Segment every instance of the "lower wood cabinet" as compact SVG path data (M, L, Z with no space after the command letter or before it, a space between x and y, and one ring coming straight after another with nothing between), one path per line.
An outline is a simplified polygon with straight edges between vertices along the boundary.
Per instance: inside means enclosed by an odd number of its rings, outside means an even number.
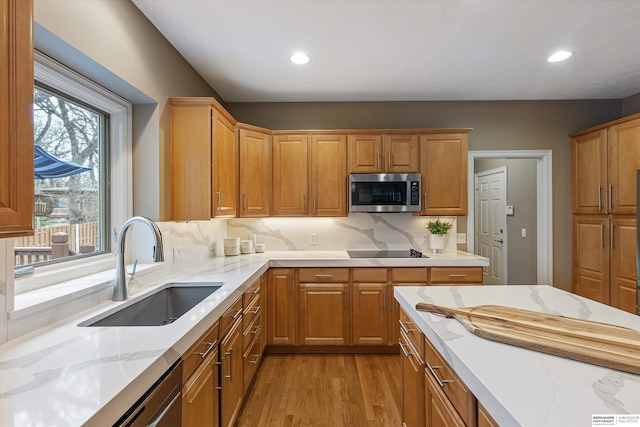
M268 273L267 298L267 344L272 346L293 345L297 344L296 323L297 311L295 285L295 269L277 268L271 268Z
M402 384L402 404L401 411L403 426L408 427L423 427L425 424L425 415L424 406L418 402L424 402L425 396L425 388L424 383L425 379L424 370L425 364L405 333L401 331L400 336Z
M299 291L299 302L300 345L350 345L350 318L349 283L300 283L298 287Z
M477 427L499 427L499 425L489 414L482 404L478 403L478 422Z
M241 328L243 319L239 318L235 322L228 333L220 343L220 384L221 388L220 393L220 425L224 427L234 425L241 408L244 394L243 371L242 332Z
M466 425L444 393L440 388L433 376L427 370L425 373L425 416L426 426L433 427L465 427Z
M389 319L391 310L389 309L388 294L389 285L386 283L353 283L352 288L353 303L352 304L352 318L353 322L352 329L352 341L354 345L387 345L389 342Z
M182 427L201 427L206 426L213 427L218 426L219 420L219 396L218 383L219 379L218 364L218 350L217 345L190 378L183 386L183 392Z

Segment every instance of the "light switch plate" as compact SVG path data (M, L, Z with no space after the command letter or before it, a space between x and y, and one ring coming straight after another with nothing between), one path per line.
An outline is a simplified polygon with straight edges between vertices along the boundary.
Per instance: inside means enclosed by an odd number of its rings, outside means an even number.
M456 243L459 244L465 244L466 242L466 233L457 233L456 238Z
M512 206L506 206L506 215L514 216L514 206L510 205Z

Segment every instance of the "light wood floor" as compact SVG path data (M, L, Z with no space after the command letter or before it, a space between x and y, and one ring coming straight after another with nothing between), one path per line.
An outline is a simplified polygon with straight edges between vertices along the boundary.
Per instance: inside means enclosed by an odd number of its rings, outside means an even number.
M401 372L399 355L343 354L306 354L288 355L266 354L251 390L247 397L237 425L243 427L266 426L355 426L359 427L374 426L400 426Z

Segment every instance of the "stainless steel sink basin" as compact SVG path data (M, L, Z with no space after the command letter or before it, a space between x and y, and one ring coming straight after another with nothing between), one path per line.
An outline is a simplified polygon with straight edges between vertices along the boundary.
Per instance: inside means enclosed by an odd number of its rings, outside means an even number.
M113 312L108 312L79 324L79 326L99 326L103 327L114 326L160 326L172 323L214 292L220 288L224 283L220 282L189 282L182 283L174 282L165 285L152 294L137 301L133 300L130 304Z

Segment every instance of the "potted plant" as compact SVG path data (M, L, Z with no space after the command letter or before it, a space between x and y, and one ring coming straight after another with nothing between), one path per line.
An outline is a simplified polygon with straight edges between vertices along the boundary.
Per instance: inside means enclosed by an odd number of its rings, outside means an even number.
M450 223L445 221L441 221L439 218L435 221L429 221L427 225L427 229L430 233L429 237L429 241L430 247L434 253L442 252L446 245L446 239L448 231L454 226Z

